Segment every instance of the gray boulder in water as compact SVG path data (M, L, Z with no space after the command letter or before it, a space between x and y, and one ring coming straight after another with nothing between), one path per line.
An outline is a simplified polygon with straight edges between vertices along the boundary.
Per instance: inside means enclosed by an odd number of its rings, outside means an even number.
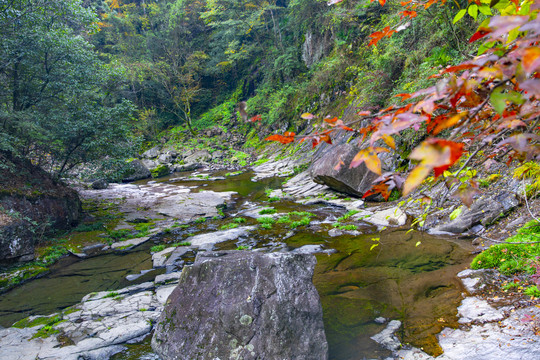
M261 253L241 251L199 253L193 266L184 268L178 287L171 293L167 304L157 323L151 346L164 360L173 359L311 359L316 360L328 358L328 347L324 331L320 298L312 282L313 271L316 261L314 255L282 253Z
M311 168L311 176L314 182L325 185L337 191L359 197L363 196L365 192L372 188L373 182L378 176L378 175L368 170L364 163L359 166L349 170L349 166L354 156L361 150L356 146L346 143L328 148L324 155L314 161ZM338 167L341 160L344 165Z

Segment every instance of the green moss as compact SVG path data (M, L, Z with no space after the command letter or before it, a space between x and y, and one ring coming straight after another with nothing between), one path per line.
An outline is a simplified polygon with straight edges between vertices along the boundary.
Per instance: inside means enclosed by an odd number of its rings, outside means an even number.
M261 215L265 215L278 213L277 212L277 210L273 208L266 208L259 211L260 216Z
M292 221L289 215L287 214L288 215L281 216L277 221L278 224L288 224L292 222Z
M249 249L249 246L241 245L239 246L238 246L236 250L245 250Z
M337 221L340 222L344 221L348 219L359 212L358 210L351 210L341 217L338 218Z
M151 174L153 178L157 178L169 175L170 171L169 167L166 165L160 165L154 169L151 170Z
M110 292L102 298L115 298L119 296L120 295L116 292L112 291Z
M234 223L225 224L220 227L221 230L225 230L235 228L236 228L240 225L237 223L236 223L232 222Z
M271 230L272 228L272 224L266 223L265 224L261 224L261 228L268 229L266 230Z
M310 217L306 217L308 216L304 217L300 220L298 221L294 221L290 223L290 228L293 229L300 226L305 226L309 225L311 221Z
M156 253L161 251L165 249L167 247L164 245L154 245L156 246L152 246L150 250L152 254L153 253Z
M195 220L194 219L194 223L198 224L205 223L207 219L205 217L201 217L199 218Z
M258 220L257 221L262 224L270 224L270 225L275 223L276 221L275 219L271 217L264 216L256 219Z
M234 222L239 224L241 223L245 223L246 221L246 219L241 217L238 217L233 219Z
M536 298L540 298L540 290L537 285L532 285L534 286L527 287L524 291L525 294L532 297Z

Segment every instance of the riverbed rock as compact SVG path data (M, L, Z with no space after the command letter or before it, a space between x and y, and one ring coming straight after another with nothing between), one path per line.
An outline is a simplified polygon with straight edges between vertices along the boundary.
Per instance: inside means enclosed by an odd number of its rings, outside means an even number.
M434 232L439 232L462 233L470 229L476 225L481 224L485 227L491 224L501 217L505 216L510 211L519 205L519 201L514 193L505 191L503 191L497 195L481 198L474 202L470 208L470 209L465 208L457 218L447 223L434 228Z
M172 155L171 155L167 153L159 155L158 160L159 163L162 164L168 164L172 162L173 160L173 159Z
M16 261L26 261L34 258L34 244L40 237L49 235L52 231L67 230L78 223L81 212L81 203L76 192L60 182L53 179L49 174L25 160L19 159L0 151L0 217L0 264Z
M184 269L178 286L169 297L167 304L157 323L151 346L164 359L246 359L328 359L328 350L322 319L322 310L318 294L311 280L316 261L313 255L232 251L200 253L193 265Z
M231 240L235 240L247 235L251 231L255 230L256 226L244 226L240 227L208 233L204 233L190 237L188 237L185 241L190 243L192 247L202 247L206 248L218 243Z
M203 166L199 163L188 163L186 164L176 164L172 165L171 170L174 172L178 172L193 171Z
M107 188L109 184L108 183L105 179L99 179L92 182L91 187L92 189L97 190L102 190Z
M123 241L116 242L112 244L111 243L111 248L117 250L125 250L125 251L133 249L135 247L144 243L150 239L150 237L146 236L144 237L135 238Z
M359 197L362 197L372 186L374 180L379 176L368 170L364 163L350 170L349 166L353 158L360 150L358 147L348 143L337 145L338 146L329 147L324 155L314 161L311 168L311 176L314 182L325 185L337 191ZM338 169L336 167L341 161L345 164Z
M196 163L205 162L211 160L212 157L210 153L206 150L197 150L192 154L186 157L184 160L185 163Z
M156 146L144 152L142 155L143 158L150 159L158 157L160 155L160 151L158 146Z
M129 182L144 179L151 178L151 172L140 160L136 159L129 163L129 168L126 174L122 180L124 182Z

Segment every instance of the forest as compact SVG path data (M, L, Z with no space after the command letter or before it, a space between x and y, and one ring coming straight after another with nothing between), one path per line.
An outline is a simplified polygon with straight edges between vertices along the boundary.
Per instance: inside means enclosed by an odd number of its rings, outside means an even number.
M0 0L0 358L15 359L19 338L28 340L23 357L132 359L211 358L213 345L221 358L250 358L252 347L263 358L302 358L302 352L319 359L353 360L362 358L461 359L469 348L482 349L480 338L489 338L494 346L468 356L472 359L492 358L498 344L509 343L499 359L540 355L534 348L519 349L518 341L534 344L540 334L540 18L540 2L531 0ZM276 318L264 318L266 312L244 307L244 298L265 302L275 293L225 261L229 257L248 266L284 272L253 275L277 279L284 273L294 274L281 297L319 305L299 311L299 321L307 327L262 345L231 324L226 346L212 337L190 338L191 334L221 334L223 323L232 319L263 333ZM223 293L241 300L216 300L217 314L200 310L174 288L190 293L187 281L217 282L198 287L195 297L208 299ZM197 322L179 317L170 302L188 302L188 312L209 320ZM246 296L235 281L237 275L256 290ZM205 260L219 269L203 277ZM306 339L301 348L287 342L297 336ZM224 251L224 264L206 259ZM505 326L516 328L517 337L503 335ZM31 347L41 339L49 339L39 352ZM268 255L277 253L294 260L279 261ZM99 346L88 340L99 332Z

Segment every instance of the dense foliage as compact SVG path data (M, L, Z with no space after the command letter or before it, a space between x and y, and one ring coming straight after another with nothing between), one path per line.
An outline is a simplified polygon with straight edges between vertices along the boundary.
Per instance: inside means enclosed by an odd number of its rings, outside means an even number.
M80 1L23 1L9 0L0 2L0 35L2 39L0 50L0 115L2 130L0 134L0 150L29 158L60 176L73 167L84 162L91 162L104 156L115 157L123 147L116 144L125 142L132 106L110 94L120 74L111 66L99 60L87 38L93 32L97 30L95 23L97 19L93 11L85 8Z

